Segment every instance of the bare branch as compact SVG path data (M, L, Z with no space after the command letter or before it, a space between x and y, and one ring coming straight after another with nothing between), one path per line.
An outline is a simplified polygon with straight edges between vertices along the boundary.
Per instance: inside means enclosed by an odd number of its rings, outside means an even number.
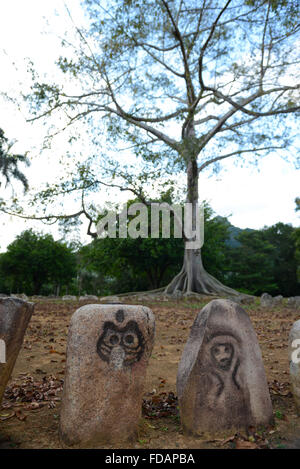
M279 146L270 146L266 147L259 148L244 150L240 150L223 155L213 158L212 159L205 162L201 165L199 166L198 171L200 172L205 169L209 165L221 160L228 158L232 156L238 155L242 153L256 152L273 150L276 149L282 149L285 147Z
M259 117L276 115L279 114L284 114L294 112L300 110L300 106L296 106L284 109L280 109L272 110L265 112L258 112L246 109L244 106L252 101L257 98L277 92L287 91L292 90L300 89L300 84L295 86L286 86L278 87L271 89L265 91L261 90L253 95L251 95L255 97L246 103L244 99L239 103L238 103L222 93L217 90L212 90L214 89L210 87L206 88L213 91L216 96L231 104L236 110L239 110L251 116Z
M158 130L135 117L125 112L118 103L115 97L108 78L106 74L106 79L109 90L113 101L116 107L116 110L107 106L103 106L104 109L121 117L128 122L133 124L140 128L149 132L161 140L172 148L178 150L179 146L177 142Z
M194 89L192 82L185 48L181 34L177 25L176 21L173 16L168 4L165 0L161 0L164 6L171 21L174 28L174 32L179 42L183 61L184 65L184 77L186 82L189 104L192 106L195 101L196 97Z
M13 212L1 207L1 211L11 216L15 216L19 218L31 220L43 221L46 222L50 220L55 220L48 224L53 224L57 222L58 220L74 218L78 217L84 213L83 209L75 213L68 215L49 215L45 216L27 215L23 215L17 212Z
M194 121L194 125L196 126L209 121L212 120L218 120L220 119L216 116L210 115L206 117L199 120Z
M168 52L174 50L174 49L179 47L179 44L177 43L171 46L163 48L156 46L157 45L141 42L135 42L136 45L142 47L142 48L146 47L148 48L152 48L160 52Z
M218 122L212 129L205 137L202 141L201 148L202 149L211 139L217 132L219 132L228 119L238 111L240 109L238 109L234 107L226 113L223 117L218 120ZM260 92L258 92L245 99L241 102L241 107L246 105L253 101L254 100L259 96L260 96Z
M206 88L204 84L202 75L203 65L203 60L205 51L213 35L219 20L231 2L231 0L228 0L227 2L217 17L210 30L210 33L206 41L201 49L199 58L198 63L199 69L198 74L199 72L199 82L202 90L204 91Z
M267 67L264 66L265 43L266 32L269 19L270 8L271 6L269 0L268 4L265 22L263 32L262 42L261 49L261 55L260 74L260 84L261 90L263 85L263 80ZM269 57L270 55L270 48L269 50Z
M186 76L182 73L178 72L168 65L162 60L148 50L143 44L138 44L140 43L136 42L134 38L132 38L136 45L140 45L145 52L146 52L156 61L162 65L171 73L181 78L183 78Z

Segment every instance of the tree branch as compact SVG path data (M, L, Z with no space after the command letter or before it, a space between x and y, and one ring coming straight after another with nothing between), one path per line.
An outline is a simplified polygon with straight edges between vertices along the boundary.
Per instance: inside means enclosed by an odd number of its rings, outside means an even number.
M228 158L232 156L238 155L242 153L256 152L261 151L266 151L276 149L282 149L285 147L279 146L270 146L266 147L259 148L244 150L240 150L223 155L214 158L205 162L200 166L199 165L198 171L200 172L205 169L209 165L221 160Z
M258 112L249 110L244 107L255 99L259 97L265 96L277 92L286 91L300 89L300 85L293 86L295 87L289 86L284 86L275 88L268 90L264 90L266 91L261 90L253 95L250 100L246 99L238 103L222 93L215 89L210 87L206 87L206 89L211 91L218 97L222 99L232 105L237 111L241 111L246 114L257 117L270 116L280 114L284 114L294 112L300 110L300 106L296 106L285 109L272 110L265 112Z
M198 63L199 71L198 69L199 77L199 81L201 89L204 91L206 88L204 84L202 75L203 67L203 60L205 51L213 35L219 20L231 2L231 0L228 0L227 2L217 17L210 30L210 33L206 41L201 49L199 58Z

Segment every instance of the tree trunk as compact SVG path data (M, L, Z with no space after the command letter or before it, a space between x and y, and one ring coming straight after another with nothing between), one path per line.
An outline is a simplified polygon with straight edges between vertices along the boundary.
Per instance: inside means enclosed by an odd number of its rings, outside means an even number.
M187 249L186 245L187 241L186 239L183 266L181 270L168 285L165 290L165 294L172 294L179 290L183 293L192 293L215 294L231 296L236 296L240 294L232 289L224 285L204 270L201 255L201 249ZM196 228L196 210L199 196L198 195L198 173L197 158L189 160L187 168L187 202L192 203L193 205L193 230Z
M208 273L204 268L202 262L200 249L185 249L183 267L179 273L169 284L165 289L165 293L170 294L180 291L183 293L189 293L196 292L194 293L215 294L234 296L239 295L239 293L232 289L224 285Z

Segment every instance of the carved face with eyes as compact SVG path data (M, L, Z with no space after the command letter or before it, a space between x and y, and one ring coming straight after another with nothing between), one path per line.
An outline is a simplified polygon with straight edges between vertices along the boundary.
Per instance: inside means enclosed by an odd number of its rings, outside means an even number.
M212 359L215 364L218 368L222 370L227 371L230 369L234 353L234 349L232 344L228 342L229 343L223 342L216 342L212 347L210 351Z
M104 330L97 343L97 353L103 360L111 364L116 368L120 369L124 366L128 366L140 360L144 350L144 338L136 322L134 321L129 321L123 329L112 322L109 321L104 323Z

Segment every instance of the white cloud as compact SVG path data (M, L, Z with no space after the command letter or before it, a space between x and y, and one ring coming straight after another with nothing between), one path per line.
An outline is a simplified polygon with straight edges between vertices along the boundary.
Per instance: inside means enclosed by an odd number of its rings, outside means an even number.
M231 162L224 163L225 170L219 175L208 178L207 173L201 173L199 191L201 197L209 201L217 214L225 216L232 214L229 221L239 227L260 228L280 221L297 225L299 218L295 212L295 197L300 196L299 185L299 173L292 166L275 155L270 155L262 160L259 166L260 171L254 168L235 168ZM49 2L38 0L9 0L1 4L0 29L0 91L14 93L21 85L24 92L29 84L29 75L26 79L26 66L25 57L30 57L36 62L41 70L46 70L49 76L55 72L55 62L60 52L60 41L55 35L64 33L70 21L65 10L63 0L53 0ZM19 141L14 151L32 150L36 154L41 144L44 128L38 124L31 126L26 122L25 117L13 104L0 101L0 125L11 140L15 138ZM57 227L48 227L36 222L25 221L0 214L0 248L1 252L22 231L32 226L37 230L52 233L58 238ZM32 165L28 173L30 183L37 186L42 182L53 180L58 177L61 170L58 164L59 155L48 152ZM73 0L69 3L76 22L80 22L82 18L79 0ZM82 229L82 240L86 242L90 239L85 235L86 225ZM56 145L62 154L64 143L61 139ZM45 29L52 30L52 35L44 34Z
M223 216L233 215L230 218L231 223L242 228L248 227L258 229L266 225L270 226L278 222L291 223L296 227L299 223L299 216L295 211L295 198L300 195L299 182L299 171L295 170L292 164L285 161L276 155L270 155L262 160L257 168L237 168L231 163L225 164L227 171L223 171L219 176L205 177L205 173L200 176L200 184L199 188L200 196L204 199L209 200L216 213Z

